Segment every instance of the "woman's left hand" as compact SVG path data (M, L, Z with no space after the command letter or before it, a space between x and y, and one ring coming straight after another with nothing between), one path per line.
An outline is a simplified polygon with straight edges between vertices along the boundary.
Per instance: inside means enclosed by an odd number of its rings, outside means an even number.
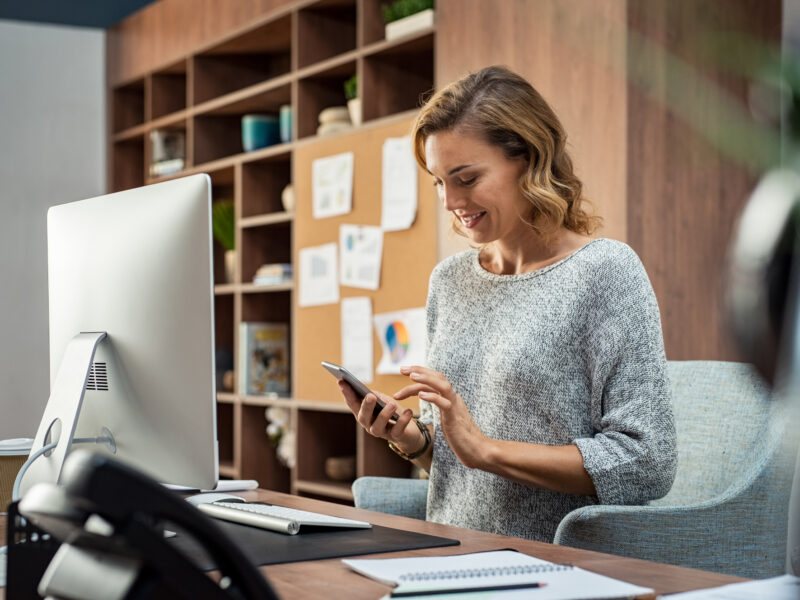
M469 468L480 468L484 461L484 449L489 440L476 425L463 400L454 390L451 384L443 374L422 366L401 367L401 373L410 377L415 383L405 387L394 394L395 399L400 400L417 395L422 400L430 402L439 408L441 419L441 429L450 447L461 462Z

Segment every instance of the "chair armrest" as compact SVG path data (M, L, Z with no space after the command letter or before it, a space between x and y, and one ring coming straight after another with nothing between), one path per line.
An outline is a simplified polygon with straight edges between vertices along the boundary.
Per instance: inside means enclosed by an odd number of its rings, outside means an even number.
M364 476L355 480L352 485L355 507L369 510L424 520L426 512L428 480L385 477Z
M762 578L784 574L787 514L785 503L766 503L759 508L764 511L753 522L753 498L720 498L699 504L682 506L633 506L599 505L582 507L571 512L560 522L553 543L613 554L742 576Z

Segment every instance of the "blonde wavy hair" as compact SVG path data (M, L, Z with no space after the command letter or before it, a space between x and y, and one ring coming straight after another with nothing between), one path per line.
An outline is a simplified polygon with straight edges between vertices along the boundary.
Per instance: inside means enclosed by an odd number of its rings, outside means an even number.
M466 76L435 93L424 105L415 122L412 134L416 161L426 169L425 143L428 137L438 132L459 129L477 135L489 143L499 147L509 159L524 158L529 164L520 181L521 192L531 205L531 212L526 222L534 232L546 239L562 227L575 232L590 235L601 225L602 219L586 211L584 207L591 204L583 195L581 182L574 173L572 161L566 150L566 134L554 111L528 81L505 67L491 66ZM453 218L453 230L464 236L458 218Z

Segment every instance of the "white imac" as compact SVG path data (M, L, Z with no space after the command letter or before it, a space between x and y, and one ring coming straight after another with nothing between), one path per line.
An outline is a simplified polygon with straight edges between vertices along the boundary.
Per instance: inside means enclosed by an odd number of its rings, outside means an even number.
M19 482L21 495L36 482L59 482L62 465L75 440L96 440L83 445L110 453L161 482L212 490L218 479L214 353L213 278L211 227L211 183L208 175L202 174L53 207L48 210L48 255L51 394L33 444L31 456L47 445L57 444L33 460Z

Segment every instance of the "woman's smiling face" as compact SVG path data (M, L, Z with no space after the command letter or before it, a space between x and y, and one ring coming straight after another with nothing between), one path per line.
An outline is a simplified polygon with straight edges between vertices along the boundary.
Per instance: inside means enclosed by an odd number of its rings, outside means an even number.
M522 194L519 183L521 177L528 165L526 158L508 159L499 147L490 144L474 134L457 130L448 130L432 134L425 141L426 169L432 174L439 198L446 210L450 211L459 221L462 228L470 240L478 244L485 244L498 240L512 242L520 236L530 236L530 227L523 221L530 221L531 205Z

